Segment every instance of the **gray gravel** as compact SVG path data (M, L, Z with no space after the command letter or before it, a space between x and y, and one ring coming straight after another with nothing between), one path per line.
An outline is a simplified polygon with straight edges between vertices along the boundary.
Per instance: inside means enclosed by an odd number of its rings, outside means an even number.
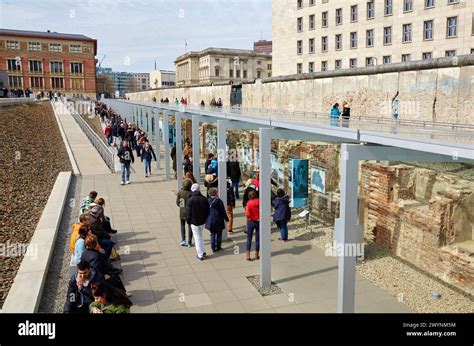
M474 313L474 297L453 287L397 257L393 256L383 247L371 242L365 242L365 259L357 263L356 269L359 274L414 310L421 313ZM290 230L288 235L292 238L311 240L312 244L318 248L325 249L325 244L332 243L333 239L333 227L324 227L311 225L310 230L300 229ZM441 294L441 299L435 299L431 296L434 291Z
M255 275L253 276L248 276L247 278L262 296L266 296L275 295L283 293L282 289L275 283L273 281L270 286L265 288L260 287L260 275Z
M69 265L71 256L69 247L69 243L71 231L71 225L77 222L79 215L79 207L81 200L80 192L82 178L79 176L73 176L71 182L68 193L67 202L64 208L60 228L57 235L56 242L51 260L47 278L44 286L43 293L38 312L43 313L62 313L64 303L66 298L67 288L69 280ZM70 202L74 199L74 203Z

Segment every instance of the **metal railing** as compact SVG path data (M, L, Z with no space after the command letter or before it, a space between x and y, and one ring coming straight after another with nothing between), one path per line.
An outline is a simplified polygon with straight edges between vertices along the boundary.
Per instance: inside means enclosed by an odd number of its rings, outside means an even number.
M99 154L110 169L112 173L115 173L115 153L111 151L109 147L105 143L74 108L74 107L70 105L66 98L61 97L61 100L64 106L66 107L82 130L96 149Z

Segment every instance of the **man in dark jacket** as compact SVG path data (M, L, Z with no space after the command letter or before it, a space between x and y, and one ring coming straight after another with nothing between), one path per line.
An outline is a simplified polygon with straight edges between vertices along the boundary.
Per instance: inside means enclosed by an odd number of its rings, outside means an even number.
M192 247L192 235L193 235L190 224L188 224L188 242L186 242L186 234L185 230L186 222L186 207L187 201L191 192L192 181L188 179L184 179L182 189L177 193L176 203L179 208L180 206L180 213L181 235L182 239L180 245L183 246L187 246L188 248Z
M121 185L128 184L130 183L129 179L130 175L130 167L131 163L134 163L134 159L133 152L129 146L128 141L123 141L123 145L119 149L117 154L120 159L121 166L122 178Z
M213 253L221 250L222 233L225 228L225 222L229 221L224 205L222 201L218 196L218 188L211 188L208 192L209 196L208 200L210 208L210 212L208 217L206 221L205 227L211 232L211 246Z
M227 162L227 174L228 176L231 180L232 184L232 188L234 192L235 199L239 199L239 190L238 190L241 177L241 171L239 162L234 160L232 160Z
M191 188L191 192L186 205L186 219L187 223L191 225L191 229L194 237L196 246L197 258L202 261L206 255L205 250L204 242L202 234L203 229L210 212L208 200L201 194L199 184L193 184Z
M87 261L80 261L77 266L77 273L72 276L69 282L66 300L63 311L65 313L80 313L89 314L89 306L94 300L91 289L91 283L100 282L104 282L104 276L91 267Z
M290 202L290 198L285 193L283 189L278 189L277 192L276 197L272 203L275 211L273 218L280 232L280 236L279 240L286 242L288 241L288 229L287 225L291 217L291 210L289 206Z
M156 162L156 155L152 147L149 143L150 142L146 142L141 153L141 162L145 161L145 176L146 178L151 175L151 162L153 158Z
M214 159L214 156L211 152L209 155L208 153L208 158L205 162L204 166L204 170L205 174L208 174L209 166L210 166L213 159Z
M234 192L232 188L232 185L230 181L227 181L227 206L226 210L227 214L229 221L228 219L227 229L229 233L233 233L233 210L235 207L235 201Z

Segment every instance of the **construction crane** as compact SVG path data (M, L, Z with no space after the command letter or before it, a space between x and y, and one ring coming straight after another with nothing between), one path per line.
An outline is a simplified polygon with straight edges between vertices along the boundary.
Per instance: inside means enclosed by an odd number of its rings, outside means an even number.
M100 61L99 61L97 69L99 70L101 67L101 65L104 60L106 56L105 54Z

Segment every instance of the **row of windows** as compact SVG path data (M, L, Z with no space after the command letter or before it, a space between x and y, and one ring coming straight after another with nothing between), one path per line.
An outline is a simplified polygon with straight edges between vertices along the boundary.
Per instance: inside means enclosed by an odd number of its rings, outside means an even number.
M352 5L350 11L350 19L351 23L358 22L358 5ZM335 10L335 25L343 25L343 9L339 8ZM375 9L373 1L367 3L367 19L373 19L375 16ZM329 16L328 11L321 12L321 28L327 28L329 24ZM314 30L316 26L316 22L315 15L309 15L308 21L309 25L309 30ZM303 29L303 17L297 17L297 31L302 33ZM388 8L390 12L388 14L392 15L393 11L393 7L391 4Z
M29 60L29 72L43 72L43 62L39 60ZM7 67L8 71L21 71L21 61L16 59L7 59ZM50 62L50 71L53 73L63 73L64 71L62 62ZM71 73L75 73L82 74L83 72L83 64L76 62L70 62L70 69Z
M6 40L6 48L10 50L20 50L20 41L10 40ZM40 42L28 42L28 51L42 51L42 46ZM62 44L58 43L49 43L48 47L50 52L62 52L63 48ZM69 53L82 53L82 46L79 44L69 44Z
M365 57L365 66L374 66L377 60L375 57ZM358 68L358 58L350 58L349 61L349 68ZM422 60L429 60L433 58L433 52L423 52L421 56ZM408 62L412 61L412 54L401 54L401 62ZM382 57L382 64L388 64L392 63L392 55L387 55ZM456 50L449 50L445 51L445 57L455 57L457 53L456 54ZM342 68L342 59L336 59L334 62L335 69L337 70ZM308 73L312 73L315 72L315 67L314 62L308 62ZM321 61L321 71L328 71L328 61ZM298 62L297 67L297 73L299 74L303 73L303 64ZM470 54L474 54L474 49L472 49Z
M23 76L9 76L9 86L12 88L23 88ZM58 89L64 89L65 81L64 83L64 78L56 77L51 77L50 82L51 88ZM31 88L44 88L44 77L29 77L30 85ZM84 89L84 83L83 79L71 79L71 89Z
M434 40L434 20L424 21L423 28L423 40ZM450 38L457 37L458 28L457 21L457 17L451 17L447 19L447 37ZM407 43L412 42L413 32L412 24L402 24L402 42ZM383 45L391 45L392 43L393 30L392 26L383 27ZM366 47L373 47L375 43L375 34L374 29L366 30ZM358 32L350 32L350 48L354 49L358 48ZM335 34L335 50L342 50L343 38L342 34ZM321 52L327 52L329 49L329 40L328 36L323 36L321 39ZM315 39L311 37L308 41L309 51L310 54L315 53ZM303 40L297 40L297 54L303 54Z
M175 82L173 81L162 81L162 85L165 86L174 86L175 84Z
M393 10L394 0L384 0L384 15L393 15ZM368 14L367 18L370 19L375 15L375 7L374 0L368 0L367 3L367 14ZM409 12L413 11L414 5L413 7L414 0L403 0L403 12ZM437 1L442 1L440 0L424 0L424 8L426 9L435 7ZM297 0L297 8L302 10L303 6L303 0ZM456 4L460 2L460 0L447 0L447 4ZM309 6L315 6L315 0L309 0ZM322 0L322 3L328 3L330 0ZM357 5L353 5L355 6L350 7L357 7Z
M221 69L219 68L215 68L215 76L217 77L224 76L224 74L221 74ZM236 73L235 76L235 78L241 78L241 74L241 70L235 70ZM229 72L229 76L230 78L234 78L234 70L230 68ZM248 72L247 70L243 70L243 77L244 79L248 78ZM256 71L257 77L258 78L262 78L262 71L258 70ZM271 73L269 71L268 76L269 77L271 77Z

